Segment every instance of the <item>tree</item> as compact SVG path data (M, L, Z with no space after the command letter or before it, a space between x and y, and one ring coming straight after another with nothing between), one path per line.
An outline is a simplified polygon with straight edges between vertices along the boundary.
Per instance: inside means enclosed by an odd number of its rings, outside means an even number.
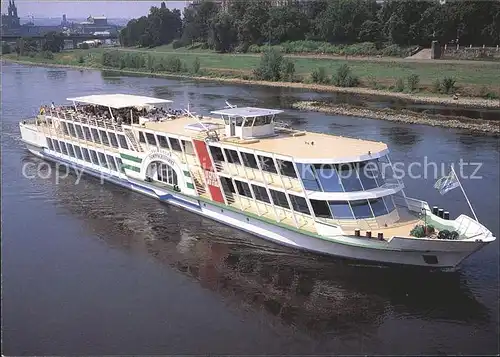
M279 42L303 40L307 32L309 32L309 21L304 13L300 11L297 6L283 6L281 7L272 7L269 11L269 18L266 24L266 29L271 42Z
M49 51L54 53L59 52L64 49L64 36L62 33L58 33L54 31L52 31L43 36L45 37L45 41L42 47L43 51Z
M222 53L229 52L237 41L237 31L235 27L234 22L232 18L228 13L224 12L220 12L211 22L210 41L215 50Z

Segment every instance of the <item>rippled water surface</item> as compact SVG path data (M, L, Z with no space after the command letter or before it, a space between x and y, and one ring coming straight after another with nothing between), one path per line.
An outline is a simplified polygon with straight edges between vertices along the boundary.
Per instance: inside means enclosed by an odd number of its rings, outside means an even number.
M46 68L4 64L2 74L2 191L3 353L7 355L124 354L423 354L498 354L498 240L468 259L456 273L427 273L368 267L280 247L222 225L140 195L88 178L75 185L75 177L69 177L56 184L54 167L46 172L48 178L26 179L21 172L24 164L42 162L28 153L19 139L18 121L34 115L41 104L64 102L67 97L103 92L117 92L150 95L171 99L184 108L189 101L192 109L201 114L221 108L226 100L238 105L283 107L294 101L328 96L289 89L221 85L215 83L103 75L99 72ZM464 161L484 163L479 172L482 180L465 180L464 184L480 218L498 237L499 233L499 156L498 139L455 130L372 120L288 111L282 119L299 128L382 141L390 146L393 162L432 161L444 163ZM469 210L458 189L442 197L434 191L432 178L405 181L408 195L419 197L449 210L453 216Z

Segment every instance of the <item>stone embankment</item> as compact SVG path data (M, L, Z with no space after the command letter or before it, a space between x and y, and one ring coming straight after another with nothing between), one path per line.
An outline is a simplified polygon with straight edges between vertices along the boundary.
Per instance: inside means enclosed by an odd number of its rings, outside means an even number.
M385 120L413 124L418 124L444 127L462 129L492 134L496 136L500 136L500 122L477 119L457 119L457 117L450 118L442 115L432 115L404 110L406 111L399 111L391 109L371 109L348 106L349 105L336 105L312 101L302 101L292 104L293 109L315 111L338 115Z

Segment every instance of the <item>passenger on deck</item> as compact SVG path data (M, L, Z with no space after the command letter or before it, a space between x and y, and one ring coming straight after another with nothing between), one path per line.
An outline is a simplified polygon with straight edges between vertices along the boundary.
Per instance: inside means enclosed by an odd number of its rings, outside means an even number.
M52 100L51 107L51 109L54 110L56 109L55 104Z

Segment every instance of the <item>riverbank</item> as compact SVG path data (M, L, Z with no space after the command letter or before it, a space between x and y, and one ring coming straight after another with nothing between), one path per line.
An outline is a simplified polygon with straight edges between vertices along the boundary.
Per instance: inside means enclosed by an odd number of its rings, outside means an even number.
M385 108L381 109L365 108L360 108L347 105L333 105L316 101L301 101L292 104L293 109L312 111L345 116L352 116L365 118L385 120L410 124L417 124L444 127L468 130L491 134L491 135L500 136L500 122L496 122L477 119L453 118L440 115L432 115L405 110L401 111Z
M358 95L377 96L402 99L410 102L443 105L448 106L470 108L500 108L500 100L496 99L489 99L473 97L460 97L457 101L450 96L445 96L433 94L411 93L392 92L392 91L359 87L337 87L332 85L292 82L281 82L263 81L233 77L235 76L227 77L227 71L221 70L213 70L203 75L199 75L188 73L176 73L156 72L127 69L119 69L103 67L98 61L88 61L85 63L56 63L52 60L39 58L27 60L26 58L17 58L13 56L2 56L2 61L31 65L84 69L93 70L105 70L128 74L144 75L153 77L182 78L197 80L214 81L225 83L256 85L278 87L305 89L315 91L338 93L349 93Z

